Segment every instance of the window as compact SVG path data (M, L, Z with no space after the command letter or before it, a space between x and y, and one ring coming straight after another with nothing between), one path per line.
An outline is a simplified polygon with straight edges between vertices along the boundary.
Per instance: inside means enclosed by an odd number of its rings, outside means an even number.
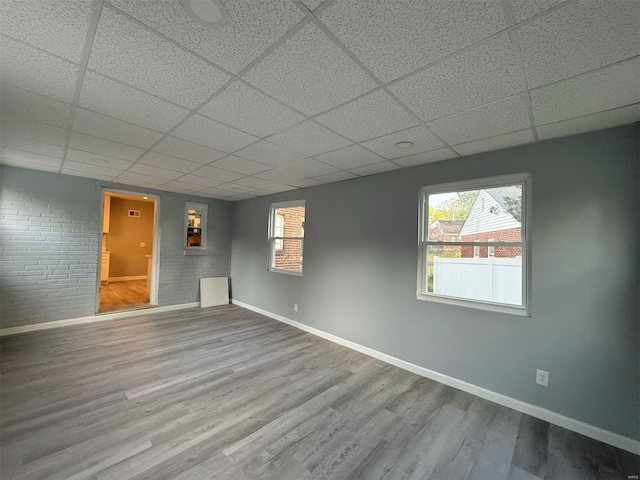
M208 214L208 206L205 204L191 203L186 203L185 210L185 249L190 250L204 250L206 246L207 220Z
M305 201L299 201L276 203L271 205L269 221L269 271L284 273L295 275L302 275L303 265L304 232L305 214Z
M529 315L530 283L530 250L529 245L530 179L528 175L521 174L425 187L420 192L420 203L417 299L426 300L525 315ZM428 237L429 228L436 221L458 231L456 237L444 241Z

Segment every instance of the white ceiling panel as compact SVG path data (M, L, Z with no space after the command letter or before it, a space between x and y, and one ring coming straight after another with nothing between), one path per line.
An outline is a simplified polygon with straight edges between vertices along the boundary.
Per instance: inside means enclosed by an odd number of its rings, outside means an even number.
M425 121L431 120L472 108L518 93L521 89L517 68L509 35L504 34L475 48L466 51L407 78L391 86L390 89L400 100Z
M246 194L236 194L228 196L223 197L222 200L229 201L239 201L254 198L257 196L250 193Z
M72 132L70 137L69 146L76 149L124 159L134 161L144 153L144 150L139 148L114 142L100 138L87 135L76 132Z
M91 111L82 108L78 108L74 117L73 128L74 131L102 138L123 144L126 144L146 149L162 138L162 133L157 132Z
M284 171L295 173L307 177L314 177L339 171L338 169L326 164L310 158L307 158L279 167Z
M3 118L0 127L0 131L3 137L10 136L19 137L60 146L64 146L66 141L66 130L62 128L47 124L34 121L22 121L18 119Z
M460 144L453 147L460 155L469 155L477 153L491 151L505 148L534 142L535 140L532 130L530 129L519 131L493 137Z
M582 0L522 26L518 31L526 77L529 89L585 72L640 54L640 43L638 39L638 30L640 22L640 4L636 1Z
M184 173L176 171L141 163L135 163L129 170L129 172L154 177L165 179L165 181L174 180L184 175L182 174Z
M566 1L567 0L510 0L512 12L516 23L519 23L541 13Z
M259 163L232 155L230 155L213 163L212 166L239 173L250 175L264 171L269 169L271 167Z
M459 0L437 1L411 0L400 2L391 2L384 0L344 0L336 2L321 13L320 19L376 76L385 82L393 80L506 28L501 1L487 0L479 2L467 2Z
M259 141L235 153L235 155L267 165L275 167L283 165L305 157L300 153L264 140Z
M204 187L200 185L196 185L180 181L172 181L162 185L162 190L177 193L191 193L196 192L203 189Z
M403 167L411 167L423 164L454 158L458 156L448 148L443 148L441 149L416 154L400 158L394 159L394 163L401 165Z
M185 173L190 172L200 167L201 164L178 158L165 155L152 151L147 153L140 159L140 163Z
M343 171L330 174L316 177L316 180L325 183L337 182L345 180L353 179L354 178L358 178L357 176L349 172Z
M376 87L375 83L336 45L313 24L309 23L270 54L244 76L245 80L285 103L308 115L313 115L329 109L347 101Z
M75 62L81 61L90 22L94 0L40 0L36 1L16 0L3 0L0 4L1 29L3 33L38 47Z
M252 187L254 189L262 189L270 187L276 185L274 182L262 179L255 177L250 176L235 181L234 183L248 187Z
M191 173L189 178L194 177L200 176L205 177L223 182L230 182L243 177L245 175L218 168L211 166L205 166ZM190 182L193 180L187 180L183 180Z
M197 185L201 189L209 187L214 187L221 184L226 182L228 180L215 180L215 179L199 175L193 175L189 174L184 176L179 179L179 181L193 185Z
M64 147L62 146L36 140L16 135L9 134L3 130L0 140L0 146L10 149L17 150L60 158L64 155Z
M223 123L243 130L260 137L268 136L289 127L294 124L304 120L304 116L281 104L242 82L237 81L201 109L200 113Z
M537 127L540 140L565 136L608 128L640 121L640 104L637 104L628 106L569 120Z
M60 173L66 175L76 176L98 180L107 181L113 181L113 175L105 175L95 172L79 171L63 167Z
M222 71L183 49L155 34L105 5L102 11L88 63L88 67L170 101L192 109L201 103L222 87L231 77Z
M212 188L203 190L197 192L197 195L203 197L221 199L229 195L229 191L225 190L221 190L217 188Z
M441 148L445 145L433 135L423 126L417 127L374 139L363 143L362 145L382 156L387 159L391 159L436 149ZM399 149L394 146L397 142L412 142L414 146L407 149Z
M57 172L62 164L62 159L33 153L4 148L0 148L0 163L7 165L38 170L53 171Z
M385 159L375 154L358 145L351 145L351 146L316 156L316 158L326 163L342 169L351 169L364 166L382 162Z
M66 160L63 165L63 173L66 173L70 170L74 172L81 172L85 175L80 176L92 176L93 174L112 179L123 172L121 170L108 167L77 162Z
M95 153L68 148L66 160L71 161L88 164L124 171L131 166L133 162L119 158L112 157Z
M255 175L256 177L272 181L278 184L286 184L300 180L304 178L304 175L287 171L282 170L282 167L278 167L278 168L259 173ZM264 189L269 189L273 187L268 187Z
M349 145L351 143L337 134L318 124L312 121L306 121L269 138L271 142L287 147L310 156L314 156Z
M304 17L302 13L288 0L253 1L239 0L228 0L224 2L228 15L228 21L223 27L215 28L196 22L185 10L179 1L153 0L138 1L122 0L110 0L111 4L119 8L180 44L232 72L237 73L255 59Z
M300 188L307 188L315 186L321 185L324 183L315 179L307 178L303 179L297 180L290 182L291 186L299 187Z
M277 186L270 187L264 190L271 193L276 193L295 190L298 188L292 185L275 185ZM258 196L257 192L253 192L251 193Z
M357 142L362 141L408 128L417 125L418 121L384 91L380 89L336 109L318 116L315 120L328 127Z
M205 117L201 115L195 114L187 120L174 131L172 135L204 146L225 152L231 153L244 147L259 139L254 136Z
M640 60L636 58L608 67L531 91L531 98L534 118L537 125L546 124L640 102Z
M255 190L255 188L246 186L240 184L232 183L226 183L215 188L222 190L229 192L238 193L245 193L250 192Z
M80 106L154 130L165 132L172 128L188 114L187 110L179 107L123 84L114 81L93 72L87 71L84 78L79 104Z
M350 172L360 176L372 175L397 169L401 168L399 166L391 162L387 161L382 161L384 162L379 163L356 168L350 170Z
M26 90L69 103L73 101L79 70L77 66L46 53L4 37L2 37L2 55L0 63L0 82L3 89L7 86L16 86Z
M212 149L190 142L172 136L168 136L154 147L154 151L162 153L166 155L196 162L202 164L208 164L228 154Z
M71 105L40 95L32 93L22 89L2 86L0 89L0 116L6 128L6 123L39 122L64 128L68 125L71 115Z
M528 128L530 124L527 108L521 94L499 101L437 120L429 124L433 131L450 144L459 144Z
M157 187L162 184L167 182L167 180L161 178L153 177L128 171L120 175L113 180L114 182L145 187L153 188Z

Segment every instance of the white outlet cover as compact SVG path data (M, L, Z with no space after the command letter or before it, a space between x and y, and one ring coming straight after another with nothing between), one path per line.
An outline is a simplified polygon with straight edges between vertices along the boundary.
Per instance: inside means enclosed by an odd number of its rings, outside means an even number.
M298 304L296 303L294 303L293 308L294 308L294 312L298 312Z
M537 371L536 369L536 383L541 386L548 387L549 375L549 373L538 369Z

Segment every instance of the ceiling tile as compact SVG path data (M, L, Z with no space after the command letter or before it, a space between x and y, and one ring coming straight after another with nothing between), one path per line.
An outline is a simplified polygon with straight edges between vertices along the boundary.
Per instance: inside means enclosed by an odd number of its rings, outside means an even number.
M265 190L271 193L276 193L295 190L297 189L297 187L290 185L279 185L271 187L270 187L266 189ZM256 191L251 193L257 195Z
M362 145L387 159L391 159L431 150L441 148L445 145L433 135L424 126L419 126L389 135L377 138L363 143ZM414 143L414 146L408 149L399 149L394 146L397 142L408 141Z
M268 171L259 173L255 175L256 177L272 181L278 184L286 184L300 180L305 177L304 175L283 170L279 167ZM264 189L269 189L272 187L268 187Z
M142 126L155 130L165 132L172 128L187 115L189 111L137 90L131 87L114 81L95 73L86 71L80 97L79 105L92 110Z
M73 128L74 131L102 138L120 143L147 149L162 137L162 133L157 132L128 123L94 112L82 108L78 108L74 117Z
M639 85L640 71L640 60L636 58L615 65L533 90L530 94L535 121L537 125L546 124L631 104L640 102L640 89Z
M191 193L196 192L203 189L204 187L200 185L196 185L179 181L173 181L162 185L160 190L167 191L177 193Z
M224 190L228 192L232 192L239 193L246 193L255 190L255 188L246 186L240 184L232 183L228 183L215 187L220 190Z
M17 122L39 122L60 127L66 129L71 116L71 105L41 95L35 94L19 88L5 87L3 86L0 90L0 115L3 124Z
M153 151L147 153L140 159L140 163L185 173L190 172L200 167L201 164L178 158L165 155Z
M229 201L237 201L255 198L256 196L250 193L245 193L247 194L236 194L228 196L222 198L222 200Z
M400 158L394 159L394 163L398 164L404 167L410 167L427 163L435 162L448 159L455 158L456 154L448 148L439 149L427 152L424 152Z
M68 171L81 172L86 176L92 177L95 175L108 178L110 180L122 173L122 170L101 166L77 162L66 160L64 163L62 172L69 174ZM72 173L70 174L78 175L78 173Z
M167 180L162 178L152 177L145 175L127 171L116 177L113 181L117 183L120 183L145 187L154 188L158 186L167 182Z
M399 166L393 163L386 161L379 163L356 168L350 170L350 172L360 176L372 175L393 170L400 168Z
M450 144L457 144L494 136L528 128L530 124L527 108L521 94L470 110L436 120L428 124L433 131Z
M130 167L133 162L119 158L83 151L70 148L67 151L67 161L72 161L82 163L95 165L101 167L111 168L123 171Z
M67 175L76 176L93 179L93 180L112 181L114 175L105 175L94 172L79 171L63 167L60 173Z
M524 67L529 89L585 72L618 61L640 54L640 44L638 40L638 26L640 22L640 5L634 1L588 0L569 5L520 27L518 31Z
M331 166L313 159L307 158L279 167L284 171L295 173L307 177L312 177L337 172L339 170Z
M305 117L242 82L237 81L230 86L201 109L200 113L223 123L243 130L260 137L271 135L305 119Z
M251 194L257 197L262 196L272 195L276 192L272 192L267 190L256 190L251 193Z
M229 182L240 178L244 176L244 175L210 166L204 166L190 174L189 178L196 176L200 176L209 178L223 182ZM189 180L188 181L185 176L184 182L185 181L196 183L195 181Z
M79 70L77 66L53 56L7 38L2 37L2 67L0 71L0 81L3 89L7 86L19 87L23 89L69 103L73 102Z
M400 100L425 121L431 120L468 109L515 94L521 91L518 73L509 36L504 34L491 41L459 54L432 67L411 76L391 86L390 89Z
M0 125L0 130L2 137L13 136L47 143L55 145L64 146L66 142L66 130L62 128L35 121L16 119L5 119L3 115Z
M512 10L515 22L518 23L541 13L564 2L566 0L510 0Z
M213 163L212 166L247 175L250 175L267 170L271 167L259 163L232 155L230 155Z
M90 22L94 0L44 0L36 1L14 0L1 0L0 5L0 17L2 17L2 31L6 34L75 62L81 61Z
M468 155L501 149L534 142L535 140L532 130L528 129L496 136L494 137L478 140L453 146L454 149L461 155Z
M271 142L296 150L309 156L314 156L349 145L351 143L337 134L312 121L306 121L269 138Z
M221 184L229 180L215 180L215 179L202 176L189 174L182 177L178 181L199 186L200 189L203 189L207 187L214 187Z
M343 106L319 116L315 120L351 139L358 142L408 128L420 123L385 92L380 89Z
M313 11L321 5L326 0L301 0L304 5L311 11Z
M140 163L135 163L129 170L129 172L143 175L153 177L161 178L167 180L174 180L184 175L183 173L158 167Z
M358 145L351 145L351 146L337 150L321 155L316 156L316 158L328 164L344 169L350 169L364 166L382 162L384 159L376 154L369 151Z
M60 167L62 163L62 159L43 155L4 148L0 148L0 159L2 160L2 164L27 168L44 170L49 171L57 171Z
M137 147L134 147L87 135L72 131L70 139L69 146L76 149L124 159L134 161L144 153L144 150Z
M245 186L249 187L253 187L255 189L261 189L270 187L275 185L274 182L250 176L251 177L246 177L235 181L234 183Z
M224 2L228 15L228 22L222 27L212 27L197 22L190 17L179 1L153 0L140 1L120 0L109 0L112 4L175 41L233 73L237 73L255 59L303 18L302 14L289 0L272 0L268 2L239 0L228 0Z
M189 108L194 108L221 88L232 77L197 57L111 9L106 4L102 11L87 67L170 101Z
M10 149L39 154L60 158L64 155L64 147L62 146L40 141L34 139L11 134L3 130L0 140L0 146Z
M297 180L290 182L292 186L298 187L301 188L308 188L324 184L318 180L306 178L308 179L303 179Z
M197 114L195 114L188 119L173 132L172 135L201 145L225 152L230 153L242 148L257 140L256 137Z
M208 164L226 155L226 153L215 150L171 136L166 136L159 144L154 147L154 151L156 151L170 156L192 161L203 164Z
M224 197L229 195L229 191L223 190L221 190L217 188L209 188L211 189L202 190L197 192L197 195L210 198L214 198L221 199Z
M269 142L265 140L261 140L235 153L235 155L267 165L275 167L282 165L304 158L304 155L281 146Z
M308 23L294 35L277 48L244 76L245 80L285 103L308 115L313 115L332 108L372 89L377 86L345 53L312 23Z
M329 183L347 180L354 178L359 178L353 174L349 172L340 171L342 172L338 172L321 176L315 178L324 183Z
M320 14L321 21L382 81L387 82L409 73L504 29L505 25L501 1L487 0L479 2L467 2L456 0L429 2L422 0L412 0L400 2L389 2L385 0L345 0L334 3Z
M545 139L566 136L596 130L608 128L640 121L640 104L636 104L628 106L560 122L537 127L538 134L540 139Z

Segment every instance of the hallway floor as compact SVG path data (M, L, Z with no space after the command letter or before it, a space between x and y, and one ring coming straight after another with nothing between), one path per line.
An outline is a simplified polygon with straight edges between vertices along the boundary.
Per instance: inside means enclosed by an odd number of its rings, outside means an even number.
M133 280L129 281L122 281L118 282L102 283L100 291L100 304L99 313L139 309L151 307L146 280Z

